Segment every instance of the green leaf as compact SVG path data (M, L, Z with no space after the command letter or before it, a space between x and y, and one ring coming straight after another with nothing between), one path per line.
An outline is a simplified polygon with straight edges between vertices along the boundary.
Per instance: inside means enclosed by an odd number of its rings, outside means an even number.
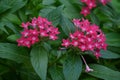
M16 40L20 37L16 34L14 34L9 36L6 38L10 41L16 42Z
M81 76L79 80L100 80L97 78L89 75L88 74L86 78L86 75L82 74L85 76Z
M78 6L83 6L85 4L79 0L70 0L71 4L74 4L72 5L76 4L77 5L78 3Z
M104 14L110 18L110 17L114 16L114 13L112 9L107 6L102 6L100 7L101 11L102 13L103 11L103 15Z
M106 50L101 50L101 52L102 56L100 57L107 59L115 59L120 58L120 55L117 54L113 52Z
M48 7L46 7L39 11L41 12L38 14L42 16L45 17L51 12L56 9L56 7L50 6Z
M49 44L44 42L43 47L49 52L52 48Z
M1 18L1 24L3 27L11 29L13 32L18 33L18 29L16 28L19 27L15 25L5 17ZM12 20L12 19L11 18L11 20ZM7 29L6 28L6 30L7 30Z
M17 26L14 26L11 22L7 21L5 21L5 26L12 30L13 32L18 34L19 33L16 27Z
M25 5L27 2L27 0L26 1L20 0L4 0L6 3L7 4L11 6L11 11L9 12L14 12L18 10L24 6L25 6Z
M98 17L92 12L91 11L90 18L91 16L92 23L94 23L98 25L100 24Z
M120 48L118 47L109 46L108 49L109 50L115 53L116 53L120 54L120 49L119 51Z
M58 49L58 48L61 44L61 40L57 40L53 41L49 40L51 41L48 41L48 45L49 44L53 47Z
M0 14L10 9L11 7L7 5L5 5L1 3L0 4Z
M14 44L6 43L0 43L0 57L6 59L12 60L18 63L27 63L29 61L29 57L28 57L22 54L28 54L24 52L22 48L18 48L18 46Z
M2 12L8 10L9 8L11 13L12 13L18 10L24 6L25 6L25 5L27 2L27 0L26 1L20 0L1 0L0 2L1 4L0 5L4 6L1 8L5 8L6 9L2 10Z
M79 11L80 10L77 10L75 6L71 4L71 0L58 0L65 6L64 11L64 13L67 17L71 19L76 18L80 18L81 17Z
M32 48L31 53L31 62L34 69L39 76L40 76L41 80L46 80L47 70L48 59L47 52L43 47L39 46L36 46Z
M108 43L109 47L110 46L120 47L120 42L117 42L113 43Z
M49 72L52 78L52 80L64 80L64 77L62 73L62 69L56 66L51 67L49 68Z
M118 4L120 4L119 0L113 0L110 2L114 5L112 6L115 7L115 11L116 9L119 13L120 12L119 8L120 10L120 5Z
M61 19L61 14L63 7L64 6L60 6L58 7L52 11L46 16L48 20L52 22L54 26L57 26L59 23Z
M5 66L1 65L0 66L0 76L8 72L9 72L9 68Z
M68 56L66 60L63 64L63 71L65 78L65 80L78 80L79 77L82 71L82 62L79 56Z
M92 77L88 77L86 78L81 80L99 80Z
M71 33L74 32L75 28L75 27L69 19L63 15L60 23L62 29L67 36Z
M4 31L6 34L9 34L7 30L6 30L4 26L5 26L5 23L4 22L0 22L0 30Z
M15 15L13 14L9 14L6 16L4 17L9 20L11 22L15 24L20 25L21 23L20 19Z
M115 41L113 42L117 41L120 41L120 38L119 33L110 32L112 33L107 33L106 35L107 41Z
M0 79L1 80L3 80L1 76Z
M106 34L107 41L106 39L106 41L109 46L111 46L120 47L120 38L119 33L110 33Z
M106 80L119 80L120 78L120 72L116 71L113 70L104 66L95 64L90 65L90 67L95 70L92 72L87 73L91 75L92 75L92 76L100 78Z
M10 22L8 20L4 19L1 23L0 21L0 29L6 33L9 34L9 33L5 27L6 27L12 30L13 32L18 34L18 30L17 30L16 26L15 26Z
M26 68L22 69L16 71L21 74L22 79L20 80L39 80L40 79L38 75L33 71L33 69L26 70L29 68L26 69ZM28 66L28 65L27 64L27 66ZM31 68L31 65L30 66Z
M21 20L21 21L26 22L27 22L27 16L26 16L24 11L20 10L19 10L18 14Z
M45 5L50 5L56 2L54 1L56 0L43 0L42 4Z

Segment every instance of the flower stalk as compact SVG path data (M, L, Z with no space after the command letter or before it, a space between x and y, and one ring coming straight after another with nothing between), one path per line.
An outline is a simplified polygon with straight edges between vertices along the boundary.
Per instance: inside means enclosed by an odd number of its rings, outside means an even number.
M94 70L90 68L87 63L84 57L81 55L81 57L85 65L85 68L86 66L85 72L90 72Z

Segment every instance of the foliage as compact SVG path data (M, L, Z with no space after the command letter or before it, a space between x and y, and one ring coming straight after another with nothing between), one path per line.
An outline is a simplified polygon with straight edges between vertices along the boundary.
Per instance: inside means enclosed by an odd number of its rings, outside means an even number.
M0 0L0 80L119 80L120 78L120 35L119 37L120 31L120 15L119 17L120 11L120 1L118 0L111 0L111 3L109 3L105 6L99 5L91 11L90 15L89 15L85 17L84 16L80 14L81 7L85 5L78 0ZM98 60L89 52L84 53L79 53L73 49L69 49L61 48L62 39L68 37L70 32L71 33L75 31L74 25L72 22L73 17L74 18L81 18L83 17L89 19L91 22L96 24L100 26L101 30L105 33L106 37L106 42L108 46L106 51L101 50L101 54L102 54L101 58ZM17 44L16 40L21 37L20 33L23 29L21 27L21 23L24 22L31 21L31 18L36 17L37 17L40 16L47 18L55 27L59 28L60 33L59 35L59 39L55 41L50 40L33 45L31 48L22 47L18 47ZM82 54L85 58L87 62L94 71L92 72L85 72L85 67L81 57L80 58L80 54Z

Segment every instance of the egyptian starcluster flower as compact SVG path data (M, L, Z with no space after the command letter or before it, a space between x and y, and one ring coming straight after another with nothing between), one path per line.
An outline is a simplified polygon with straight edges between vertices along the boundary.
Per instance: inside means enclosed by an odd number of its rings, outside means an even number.
M62 42L62 46L67 47L65 48L72 47L76 47L80 49L80 50L84 52L85 51L92 51L94 55L95 55L97 59L101 56L100 51L102 49L106 50L107 44L105 43L106 39L104 34L103 33L99 28L100 27L94 24L92 24L86 19L87 20L83 19L81 20L77 19L73 19L73 22L76 27L76 31L74 33L70 33L69 38L67 39L63 39Z
M88 16L86 15L90 14L90 11L97 6L97 2L99 2L103 5L105 5L109 2L111 1L109 0L79 0L87 6L82 7L82 9L80 13L84 15L84 16Z
M34 43L38 42L43 38L47 37L52 40L54 40L58 39L57 35L61 32L58 31L58 28L56 28L51 24L53 23L49 22L46 18L43 18L39 16L38 18L33 18L31 22L22 23L22 25L21 25L24 29L21 33L21 38L17 40L18 44L18 46L25 46L29 48L30 47L32 46L30 45L36 44Z

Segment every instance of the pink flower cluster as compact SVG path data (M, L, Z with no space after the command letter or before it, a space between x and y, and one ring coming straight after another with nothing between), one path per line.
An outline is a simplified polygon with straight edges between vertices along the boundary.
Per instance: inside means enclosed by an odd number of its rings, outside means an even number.
M43 38L47 37L52 40L54 40L58 39L57 35L61 32L58 31L58 28L56 28L51 24L53 23L49 22L46 18L43 18L39 16L38 18L33 18L31 22L22 23L22 25L21 25L24 29L21 33L22 37L21 38L17 40L18 44L18 46L25 46L29 48L29 47L37 42L38 42Z
M97 1L103 4L104 5L105 5L111 0L79 0L82 2L86 4L86 6L84 7L82 7L82 9L80 13L84 15L84 16L88 16L86 15L90 14L90 10L96 7L97 5Z
M100 53L100 49L102 49L106 50L107 44L105 43L106 39L105 36L99 28L100 27L94 24L91 24L88 20L82 19L81 21L78 19L73 19L73 22L76 27L76 31L74 33L70 33L70 37L67 39L63 39L62 42L62 46L67 47L65 48L70 47L76 47L80 49L82 51L92 51L96 57L97 59L101 56Z

